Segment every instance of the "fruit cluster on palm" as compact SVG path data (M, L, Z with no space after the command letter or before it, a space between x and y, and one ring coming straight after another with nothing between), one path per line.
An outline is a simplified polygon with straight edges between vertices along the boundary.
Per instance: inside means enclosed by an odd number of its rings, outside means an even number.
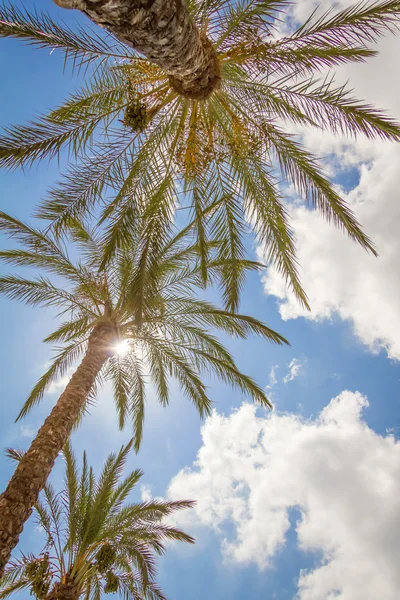
M134 446L137 451L142 440L146 379L150 379L162 405L169 404L170 378L174 378L202 416L209 414L211 402L202 376L212 374L237 387L263 405L270 405L261 387L242 373L212 330L243 337L253 332L279 344L287 341L254 318L238 314L240 295L247 271L261 267L245 257L246 234L254 232L269 261L279 270L305 307L308 301L298 276L294 238L280 181L292 185L306 203L345 231L364 248L375 254L373 246L313 155L287 130L292 124L327 129L337 133L400 141L400 126L380 111L353 98L349 89L320 74L326 69L374 57L373 42L399 24L400 5L392 0L358 5L334 14L314 15L298 29L283 35L274 27L290 4L285 0L154 0L54 0L61 7L78 9L107 31L61 27L47 15L22 11L10 6L0 6L0 37L16 37L38 46L61 50L76 68L84 67L84 84L59 107L25 126L9 126L0 138L0 168L26 167L68 149L72 160L66 173L37 209L35 216L46 222L37 229L1 212L0 229L21 245L1 252L0 259L9 264L41 270L48 274L31 279L11 274L0 277L0 293L29 304L55 307L67 317L45 341L60 345L53 363L34 388L19 416L24 416L42 397L48 386L84 358L26 454L20 457L18 467L0 501L0 575L34 505L46 521L38 499L55 461L103 379L112 385L120 427L130 420L134 429ZM110 572L105 591L113 589L125 579L125 563L117 564L124 574L99 570L95 546L79 572L77 554L88 552L85 534L70 533L64 549L69 553L67 569L58 562L59 580L52 588L73 582L71 597L99 598L101 577ZM15 562L6 576L6 584L30 587L39 598L51 594L47 553ZM216 308L198 293L208 285L219 286L224 308ZM150 587L138 593L129 590L127 597L152 597ZM66 455L70 470L75 462L67 446ZM186 209L187 219L177 219L177 209ZM45 488L46 501L53 502L51 488ZM90 513L89 501L85 490L81 499ZM120 343L125 344L125 353L117 352ZM79 260L70 259L70 247Z
M167 524L164 520L177 511L191 507L193 503L189 501L167 501L155 500L129 504L127 500L143 474L137 469L122 479L122 470L126 464L131 443L108 457L100 475L97 479L84 454L81 470L77 468L76 460L69 444L65 446L63 454L65 461L65 488L57 492L50 483L46 485L35 507L36 524L44 535L44 546L39 555L25 554L11 561L0 584L0 598L6 598L13 592L27 590L38 600L77 600L81 597L90 600L97 600L104 594L119 592L126 597L136 600L165 600L165 596L155 582L155 557L164 553L166 540L193 543L193 538L178 529ZM9 456L19 461L24 456L19 451L9 451Z

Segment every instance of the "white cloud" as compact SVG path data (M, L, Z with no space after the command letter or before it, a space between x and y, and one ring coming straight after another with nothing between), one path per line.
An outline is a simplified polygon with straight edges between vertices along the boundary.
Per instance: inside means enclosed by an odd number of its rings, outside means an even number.
M74 371L74 368L70 368L72 369L69 369L66 375L51 383L48 388L47 390L47 394L52 395L52 394L61 393L63 392L65 388L68 384L71 378Z
M398 502L400 491L400 443L391 435L383 437L371 430L362 419L362 411L369 403L361 394L344 391L327 405L316 420L306 421L297 416L273 414L267 418L257 416L254 406L246 404L228 417L213 413L202 429L203 444L193 467L180 471L171 482L168 493L171 498L193 498L197 500L196 509L179 516L181 525L201 525L213 528L220 536L225 559L243 564L254 562L261 568L270 566L278 552L284 547L286 534L290 526L289 509L296 507L302 515L296 526L299 549L306 551L315 551L322 554L322 561L308 572L299 573L298 600L324 600L337 597L347 600L397 600L400 583L398 564L400 553L400 506ZM224 535L226 525L233 525L234 535Z
M63 391L69 382L71 377L65 376L54 382L52 382L48 388L47 393L49 394L53 394L58 393Z
M30 425L26 425L24 426L20 426L20 436L22 437L29 438L33 438L36 433L37 429Z
M278 383L277 374L277 370L279 369L279 365L273 365L270 372L269 377L269 383L267 387L270 388L271 388L277 384Z
M148 484L142 484L140 489L141 497L141 501L144 502L150 502L153 500L152 489L150 485Z
M273 389L278 383L277 371L279 370L279 365L273 365L270 371L268 380L268 384L264 388L268 396L270 401L272 402L274 395Z
M297 358L293 358L290 362L288 366L288 371L286 375L282 378L278 377L278 371L280 368L279 364L273 365L270 371L269 376L268 383L265 388L270 400L273 400L275 394L273 389L280 383L286 384L294 379L299 376L303 374L304 363L303 363Z
M385 349L391 358L400 359L400 313L398 306L400 295L400 240L398 225L400 219L399 180L400 149L398 145L367 140L361 137L355 142L313 130L303 131L305 145L319 156L330 156L329 167L331 176L350 165L360 171L360 182L345 196L365 230L375 243L379 253L378 259L368 255L332 227L323 222L321 217L299 206L291 207L290 212L298 243L298 257L302 266L301 277L312 307L311 314L304 311L285 287L280 276L270 268L264 280L266 292L279 298L281 315L285 320L302 316L316 320L330 318L335 315L350 320L359 339L373 350ZM397 75L400 38L389 35L378 44L379 56L369 61L367 65L344 66L338 73L338 82L349 80L356 96L389 110L398 120L400 116L400 80ZM313 0L306 0L295 4L293 10L296 17L302 21L318 3ZM340 9L353 3L346 0L334 5ZM331 6L331 2L323 1L322 11Z
M293 358L289 364L289 371L287 375L283 377L282 381L286 384L287 383L294 380L295 378L299 376L303 373L304 363L301 363L300 359L294 358Z

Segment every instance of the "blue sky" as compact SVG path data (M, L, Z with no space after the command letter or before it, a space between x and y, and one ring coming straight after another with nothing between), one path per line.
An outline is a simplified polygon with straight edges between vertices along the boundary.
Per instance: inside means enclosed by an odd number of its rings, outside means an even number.
M364 143L349 143L306 134L306 141L318 152L336 157L331 172L377 243L381 256L378 260L362 255L340 233L330 231L299 207L292 208L305 284L314 309L306 319L272 271L263 280L253 274L243 294L242 311L257 316L291 340L291 348L278 348L257 340L228 342L241 368L270 390L277 414L272 422L263 411L248 415L243 398L221 384L210 384L217 414L204 426L202 438L198 415L177 389L170 407L165 411L149 399L143 446L138 456L131 456L130 467L144 469L143 481L154 495L188 497L199 487L208 496L186 524L199 540L194 548L171 548L160 564L160 582L171 600L264 598L314 600L337 597L358 600L356 590L362 590L363 570L355 566L350 576L343 567L350 556L349 541L367 566L371 556L384 557L392 541L378 540L380 531L388 531L400 523L392 472L387 465L399 469L400 391L400 331L398 305L400 299L397 178L398 150ZM0 426L1 446L25 447L57 398L57 390L21 423L13 424L18 411L49 358L49 349L40 342L55 324L51 311L35 310L1 299L0 393L2 410ZM24 121L58 104L76 84L57 53L34 49L12 40L0 40L0 63L2 76L0 125ZM343 496L350 495L341 507L342 523L346 521L348 509L362 497L374 507L378 471L389 486L380 499L391 519L376 524L379 533L358 534L358 525L341 539L337 531L329 533L321 506L321 488L343 475ZM60 166L55 160L25 172L0 173L1 209L26 220L58 174ZM104 391L74 438L74 447L79 454L85 447L93 464L99 468L107 454L129 438L129 431L118 432L111 396ZM382 42L383 62L351 72L361 93L389 108L400 118L394 57L400 42ZM374 600L379 588L382 600L394 600L396 576L389 567L386 585L373 582L362 598ZM278 465L276 431L286 440L284 455L290 445L309 462ZM20 541L22 550L38 551L41 536L29 522ZM34 5L72 23L79 15L57 9L49 0L36 0ZM302 470L323 452L328 458L320 479ZM254 471L254 480L236 469L248 452ZM293 489L276 487L279 473L295 483L301 471L303 478ZM13 468L0 454L0 478L3 487ZM279 498L274 504L260 485L264 479ZM220 474L207 453L220 453ZM330 467L330 451L336 456L343 451L343 461ZM313 7L311 1L299 5L297 17ZM371 448L371 457L355 453L357 447ZM241 510L236 514L228 502L237 497ZM254 516L271 520L254 529ZM299 585L301 570L314 575ZM360 487L346 485L348 471ZM325 418L317 416L336 397ZM370 476L365 494L361 472ZM239 445L248 439L254 454ZM300 368L290 380L290 364ZM250 437L258 427L263 439ZM58 464L53 474L56 481L62 466ZM239 434L237 447L227 444ZM281 523L283 528L273 537L271 532ZM316 451L308 455L305 444ZM400 554L398 543L393 554Z

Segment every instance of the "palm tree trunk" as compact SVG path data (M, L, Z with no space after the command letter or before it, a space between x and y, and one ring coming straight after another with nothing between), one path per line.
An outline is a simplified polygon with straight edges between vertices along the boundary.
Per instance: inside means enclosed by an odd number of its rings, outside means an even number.
M115 338L115 326L104 323L95 327L89 338L86 354L58 401L36 436L29 449L20 461L5 491L0 497L0 578L23 529L25 523L29 517L38 498L39 493L43 488L59 453L65 445L101 369L112 352L111 347L112 342Z
M49 593L45 598L45 600L79 600L80 592L79 587L72 581L67 581L65 582L60 582L55 584L52 589Z
M219 87L221 76L219 61L214 48L208 38L200 32L189 14L185 0L53 0L58 5L65 8L82 10L95 24L105 28L125 44L134 48L170 74L170 83L179 93L189 98L204 99L215 89Z

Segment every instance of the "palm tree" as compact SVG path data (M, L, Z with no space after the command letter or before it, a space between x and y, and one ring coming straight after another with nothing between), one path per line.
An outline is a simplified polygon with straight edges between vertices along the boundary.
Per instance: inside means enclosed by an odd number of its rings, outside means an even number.
M65 487L58 494L51 484L47 484L35 506L37 523L47 538L40 555L27 554L13 560L7 568L0 584L0 598L5 598L14 592L28 590L38 600L77 600L82 597L86 600L99 600L103 594L119 592L131 600L165 600L165 596L155 582L155 556L165 552L165 541L172 540L193 543L193 538L176 528L165 523L164 519L179 510L191 507L193 503L189 501L168 502L159 500L137 503L126 503L127 498L144 473L137 469L122 479L122 472L132 443L122 447L118 454L110 454L97 481L84 453L80 473L70 446L67 442L63 454L65 461ZM24 455L20 451L8 450L9 456L20 461Z
M169 404L169 379L175 378L185 394L194 404L201 416L209 414L212 404L200 374L214 375L249 395L261 405L270 406L265 393L252 379L239 371L231 355L211 332L210 328L244 338L252 332L278 344L287 343L285 339L254 318L221 310L198 296L195 290L203 285L196 243L191 242L193 223L189 223L177 236L160 227L156 249L151 247L148 232L149 223L144 218L134 220L130 232L130 245L116 253L101 271L103 234L92 232L78 223L70 229L69 238L54 238L49 231L43 232L0 212L0 229L22 246L0 252L0 259L7 263L46 272L56 278L41 276L30 279L13 274L0 276L0 293L28 304L56 307L61 314L69 316L44 341L61 345L50 367L34 387L18 417L22 417L41 400L49 385L67 374L72 366L83 355L81 362L17 468L0 500L0 565L5 566L57 457L95 392L97 383L103 380L111 381L120 427L131 419L134 431L134 447L138 450L142 437L145 403L146 378L151 380L162 406ZM227 265L216 258L209 263L210 275L217 282ZM242 277L246 268L256 268L257 264L243 260L236 270ZM81 258L74 262L69 256L66 245L72 252L77 252ZM210 253L218 245L210 244Z
M30 14L12 7L0 7L0 36L19 38L33 44L62 51L75 67L85 67L85 84L60 107L27 125L8 127L0 141L0 165L12 168L57 155L64 145L78 158L39 209L38 215L50 221L56 232L100 203L102 220L110 232L105 254L109 257L128 239L133 215L145 199L150 212L157 213L161 194L167 195L170 210L161 215L167 228L177 206L190 209L195 221L204 282L208 280L208 239L220 239L220 260L242 258L244 251L243 239L249 223L272 264L280 271L304 305L309 306L297 272L295 243L279 181L290 183L309 205L340 227L365 248L374 253L371 241L361 230L353 214L326 177L315 156L309 153L290 132L290 125L312 126L352 136L363 134L372 139L400 140L400 126L378 110L354 98L347 86L336 85L333 76L321 79L321 71L349 62L362 62L377 54L370 46L384 33L397 30L400 12L397 0L358 4L334 14L312 15L302 26L287 36L274 36L274 22L291 3L279 0L204 0L140 2L136 0L90 2L86 0L57 0L61 6L79 8L112 33L59 26L47 14ZM226 288L232 291L226 298L228 310L237 310L236 275L228 268L224 273ZM217 214L206 211L215 201L225 200ZM108 193L112 194L112 202L104 201ZM155 227L148 235L159 235Z

